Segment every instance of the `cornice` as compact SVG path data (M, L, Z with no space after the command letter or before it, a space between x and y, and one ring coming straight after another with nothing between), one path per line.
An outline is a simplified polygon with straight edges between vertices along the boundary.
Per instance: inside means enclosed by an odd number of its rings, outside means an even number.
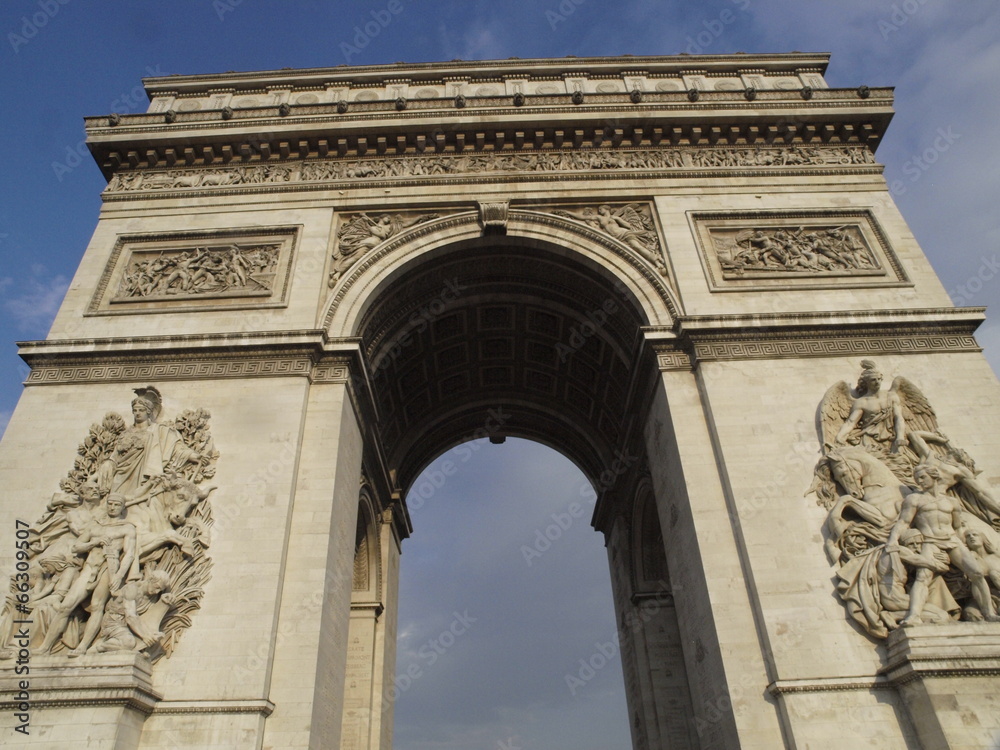
M560 76L586 73L597 75L643 71L657 74L678 73L693 70L716 72L736 72L744 70L788 72L806 68L824 74L829 61L830 53L738 54L714 55L639 56L538 58L496 60L411 63L359 66L341 66L321 68L236 72L217 74L179 75L143 78L143 83L152 96L161 91L198 91L221 88L304 86L318 86L349 81L370 83L402 78L420 79L455 77L496 77L500 75L517 75Z
M265 718L271 715L275 708L275 704L266 698L260 699L242 699L211 701L202 701L164 700L157 703L152 713L172 715L208 714L257 714Z
M648 344L655 355L661 371L691 369L704 362L762 359L909 354L983 351L972 335L984 319L984 308L923 308L925 309L786 314L782 313L683 317L671 328L648 327L643 329Z
M894 688L894 684L884 677L878 676L859 676L855 677L808 678L777 680L768 685L767 689L770 694L775 697L787 694L803 693L856 691L884 690Z
M524 96L524 106L517 106L510 96L470 96L461 108L450 98L407 100L401 111L396 100L305 104L291 104L91 117L85 118L89 148L107 178L119 170L234 164L281 164L308 158L382 156L414 157L426 154L531 153L561 148L590 148L604 144L642 146L751 146L762 144L813 145L861 145L875 152L892 116L892 89L867 90L863 98L856 90L820 89L805 99L800 91L761 91L749 102L744 91L705 91L693 102L686 91L643 93L641 103L632 102L629 92L589 94L577 105L569 94Z
M352 339L330 340L323 331L224 333L217 334L99 339L69 339L20 343L19 354L32 369L24 385L37 385L94 382L123 382L262 377L307 377L311 382L346 383L362 373L360 343Z

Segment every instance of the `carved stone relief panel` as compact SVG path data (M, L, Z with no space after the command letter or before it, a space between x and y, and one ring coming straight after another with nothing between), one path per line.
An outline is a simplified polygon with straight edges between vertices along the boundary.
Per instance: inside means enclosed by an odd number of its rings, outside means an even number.
M213 309L252 305L282 306L286 303L297 229L288 227L278 228L120 236L89 308L89 314L121 314L147 311Z
M940 431L935 411L919 388L903 376L896 377L888 391L881 388L882 376L873 361L865 360L855 390L843 381L828 388L820 406L822 452L811 488L807 490L828 513L824 528L826 552L836 569L836 589L851 619L874 638L885 638L894 628L957 621L996 621L1000 589L1000 501L971 456Z
M70 471L38 520L27 528L7 599L0 616L0 661L15 657L15 621L31 620L30 647L34 653L75 658L85 653L142 652L155 661L172 653L203 597L203 587L210 577L211 561L207 553L212 516L209 494L216 488L208 485L219 457L209 427L210 413L203 409L186 410L169 421L161 421L162 397L157 387L135 388L131 426L116 412L91 426Z
M842 212L822 211L714 213L690 213L690 218L712 291L757 289L795 289L825 286L843 286L907 284L908 280L886 238L870 212L862 210Z
M193 168L158 170L120 171L112 177L105 192L109 197L121 193L146 192L170 192L212 189L272 189L288 183L315 184L415 178L435 178L478 175L482 173L607 172L639 170L695 172L752 168L834 168L871 167L876 163L871 151L863 146L826 146L692 147L622 148L595 147L577 150L545 150L510 153L422 154L376 158L312 159L296 164L253 164L222 168Z
M332 257L332 263L329 279L329 286L333 288L346 270L368 253L410 227L439 218L441 214L428 212L406 212L375 214L362 213L341 215Z
M561 208L550 210L553 214L585 224L591 228L625 245L633 252L651 264L663 275L668 275L662 246L650 206L644 203L613 204L608 203L568 208Z

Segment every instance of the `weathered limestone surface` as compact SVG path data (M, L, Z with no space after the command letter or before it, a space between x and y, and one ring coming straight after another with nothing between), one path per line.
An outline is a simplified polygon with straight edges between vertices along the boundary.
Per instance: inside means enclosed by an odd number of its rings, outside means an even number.
M851 505L873 528L870 547L899 562L871 612L887 618L863 627L837 592L842 536L810 486L855 405L905 377L933 409L938 430L975 459L986 495L1000 487L1000 390L973 337L983 311L954 308L893 202L873 155L891 116L890 89L832 90L824 83L825 55L786 55L484 62L171 77L149 80L148 113L87 119L89 143L109 182L99 221L47 340L21 349L32 371L0 448L0 529L33 528L26 540L42 540L38 520L74 462L87 429L111 410L126 415L132 389L155 386L171 419L186 409L206 408L218 457L212 482L211 574L183 635L163 659L139 642L128 652L31 654L29 748L391 748L399 554L411 529L404 498L419 469L446 448L468 438L520 436L555 445L583 468L599 496L592 523L606 536L635 748L981 748L997 741L997 625L955 610L944 623L898 627L918 576L940 589L945 568L964 606L980 575L953 552L966 505L934 548L907 548L896 507L881 524L859 495ZM32 568L26 593L13 586L2 616L7 629L21 603L41 618L58 588L52 566L3 542L3 571ZM17 653L0 661L0 732L19 740ZM160 495L162 481L142 473L125 491L127 510ZM961 488L918 482L911 465L904 491L960 503ZM67 583L84 561L69 545L93 541L82 529L65 533ZM878 366L887 387L851 390L859 372ZM986 546L976 553L987 590L1000 594ZM839 423L824 417L825 394L841 380ZM108 592L116 607L153 605L129 590ZM990 544L1000 546L988 516L978 529ZM57 520L75 508L72 497L51 510ZM103 562L125 559L124 543Z

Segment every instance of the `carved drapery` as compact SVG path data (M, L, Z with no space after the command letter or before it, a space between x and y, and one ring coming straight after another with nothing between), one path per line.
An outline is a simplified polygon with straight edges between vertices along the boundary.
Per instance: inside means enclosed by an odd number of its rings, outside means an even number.
M910 282L887 237L872 212L858 209L827 210L692 212L689 217L711 288L715 291L758 289L800 289L805 287L906 285Z
M185 297L211 294L217 296L270 296L273 289L281 244L241 245L236 243L214 247L202 247L155 253L151 251L133 253L112 301L131 300L181 299Z
M298 230L295 226L119 235L87 311L97 315L132 314L164 310L200 310L255 306L277 307L286 304Z
M939 431L936 414L919 388L900 375L888 390L881 390L882 376L874 363L866 359L855 391L844 381L829 388L820 406L823 454L815 470L815 479L807 494L815 492L817 502L829 512L824 527L826 552L837 567L837 591L851 618L870 635L882 639L897 627L921 623L946 623L961 619L977 621L997 619L996 604L1000 591L1000 505L992 487L982 478L973 458Z
M171 654L200 604L212 565L207 553L212 516L207 480L213 478L218 455L209 427L210 414L204 409L186 410L171 421L161 422L162 398L157 387L137 388L132 403L133 425L114 412L92 427L79 448L74 465L40 518L28 529L0 622L0 659L13 658L14 620L31 619L31 649L36 653L74 657L85 653L142 652L154 661Z

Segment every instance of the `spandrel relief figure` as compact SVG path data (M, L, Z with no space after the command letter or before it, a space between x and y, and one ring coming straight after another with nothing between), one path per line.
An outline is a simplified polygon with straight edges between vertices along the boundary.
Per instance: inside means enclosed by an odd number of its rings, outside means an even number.
M905 377L896 377L888 391L881 388L882 376L874 363L865 359L855 392L843 381L828 389L820 407L823 448L809 492L816 492L817 502L829 511L824 525L826 550L837 571L838 591L852 618L874 637L884 637L895 627L963 619L996 620L996 597L1000 590L1000 559L990 552L1000 546L1000 504L967 452L956 446L939 429L935 412L920 390Z
M332 287L346 270L365 254L406 229L416 225L438 218L439 214L431 213L409 218L399 214L383 214L376 217L370 216L366 213L362 213L343 224L337 232L337 246L333 256L333 269L330 275L329 283Z
M552 212L558 215L580 221L624 244L641 257L656 267L659 272L665 275L667 271L656 230L647 208L638 204L630 204L615 207L605 204L596 208L586 207L579 211L559 210Z
M132 405L133 423L130 427L118 414L108 414L101 423L92 426L67 477L29 533L26 555L28 564L27 582L15 576L0 619L0 659L12 658L13 621L25 616L33 617L32 647L37 653L72 656L95 652L127 650L142 651L155 660L171 653L183 629L190 625L191 614L198 609L211 568L207 552L212 515L208 498L214 487L202 484L214 475L218 455L208 425L210 415L203 409L187 410L171 422L161 422L162 396L153 385L136 389Z

